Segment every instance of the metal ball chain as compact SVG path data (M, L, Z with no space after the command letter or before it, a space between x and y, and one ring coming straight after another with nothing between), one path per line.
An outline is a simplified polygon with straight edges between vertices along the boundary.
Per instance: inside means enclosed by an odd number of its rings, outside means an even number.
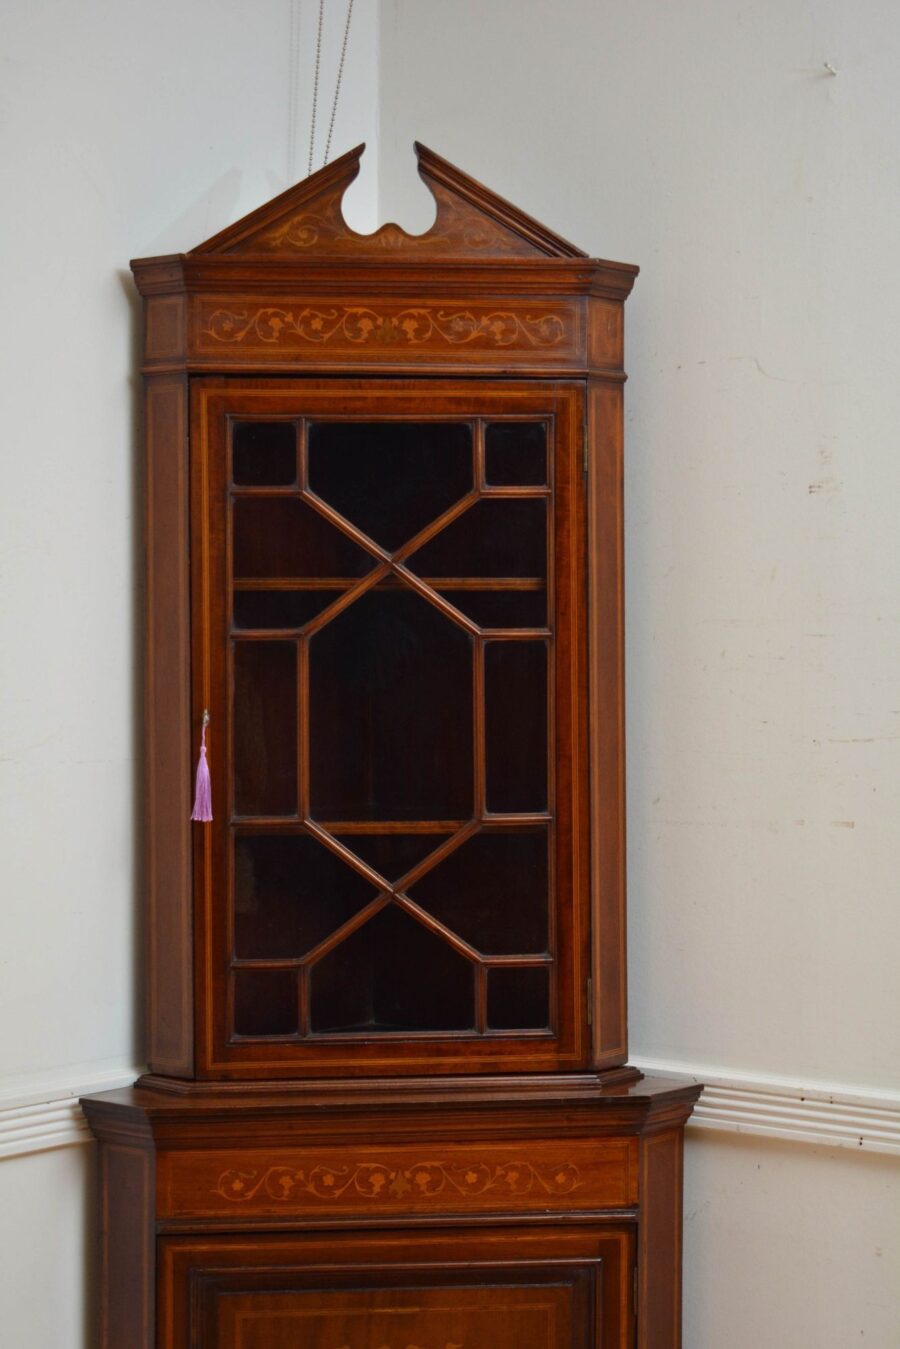
M319 0L311 123L308 169L310 175L313 171L313 165L321 53L324 10L325 0ZM340 91L351 21L354 0L348 0L347 12L336 80L335 90L327 136L323 164L323 168L328 161Z
M335 92L324 156L323 167L328 161L339 96L350 27L353 6L354 0L348 0L348 5L336 82Z
M320 0L319 6L315 61L315 71L314 75L310 138L308 168L308 174L312 174L318 93L322 34L324 10L324 0Z

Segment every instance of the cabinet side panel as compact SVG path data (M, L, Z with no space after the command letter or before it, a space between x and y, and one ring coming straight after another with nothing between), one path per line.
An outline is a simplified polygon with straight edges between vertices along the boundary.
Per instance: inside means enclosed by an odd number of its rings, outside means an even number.
M623 568L623 396L621 384L590 381L588 399L588 454L589 606L591 765L591 858L593 909L593 1003L594 1063L601 1068L624 1063L627 1056L625 913L624 639Z
M101 1230L100 1349L153 1349L155 1336L154 1321L155 1284L153 1200L154 1188L152 1152L136 1147L102 1144L101 1149L102 1225Z
M642 1141L639 1175L640 1207L638 1269L638 1349L681 1349L683 1126L646 1136Z
M156 1072L190 1076L193 1072L192 1029L193 1004L191 916L189 585L189 499L186 379L168 374L147 379L145 412L146 572L146 839L149 946L149 1065Z

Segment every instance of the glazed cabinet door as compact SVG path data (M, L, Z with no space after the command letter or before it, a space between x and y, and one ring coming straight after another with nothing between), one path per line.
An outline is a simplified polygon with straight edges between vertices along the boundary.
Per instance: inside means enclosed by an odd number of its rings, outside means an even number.
M195 380L192 391L192 590L194 726L208 708L214 821L194 826L199 1063L206 1076L253 1077L576 1069L590 1062L586 1008L588 926L585 580L581 386L577 383L258 381Z
M631 1237L627 1227L599 1229L511 1229L503 1232L427 1231L341 1235L273 1236L165 1239L160 1248L159 1324L161 1349L358 1349L594 1349L624 1349L632 1343L633 1325L630 1305Z

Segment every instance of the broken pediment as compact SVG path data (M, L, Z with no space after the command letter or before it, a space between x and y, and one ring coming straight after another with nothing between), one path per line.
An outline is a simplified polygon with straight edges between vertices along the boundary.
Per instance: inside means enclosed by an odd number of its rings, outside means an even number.
M337 258L409 257L443 259L584 258L584 253L422 145L415 144L419 174L435 197L437 212L433 226L422 235L410 235L398 225L389 222L370 235L359 234L346 223L342 211L343 194L357 176L364 145L360 145L191 251L191 256L255 256Z

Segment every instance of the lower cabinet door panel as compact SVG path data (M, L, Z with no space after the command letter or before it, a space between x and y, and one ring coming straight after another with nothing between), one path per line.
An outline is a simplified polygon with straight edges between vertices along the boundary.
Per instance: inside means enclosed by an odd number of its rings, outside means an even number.
M169 1238L160 1240L159 1349L595 1349L624 1349L633 1342L631 1301L633 1242L629 1226L385 1232L358 1234L313 1233L285 1236Z

